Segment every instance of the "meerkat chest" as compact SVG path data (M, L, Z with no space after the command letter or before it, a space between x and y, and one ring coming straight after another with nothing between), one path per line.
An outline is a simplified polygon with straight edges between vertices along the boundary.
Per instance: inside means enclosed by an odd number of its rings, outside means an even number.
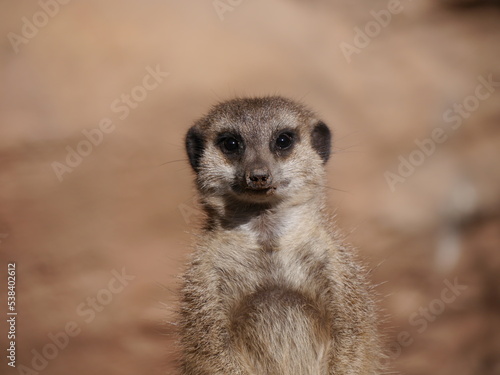
M228 308L250 295L264 289L275 288L300 292L314 298L321 295L329 285L330 275L329 276L330 262L326 245L317 242L291 243L279 244L279 247L269 251L259 244L258 240L229 242L218 249L218 261L214 262L221 298L226 301Z

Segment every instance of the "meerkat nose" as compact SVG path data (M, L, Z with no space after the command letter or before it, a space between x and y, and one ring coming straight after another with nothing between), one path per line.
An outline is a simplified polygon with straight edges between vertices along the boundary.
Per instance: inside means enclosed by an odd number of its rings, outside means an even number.
M246 183L249 188L254 189L265 189L270 187L272 182L272 175L267 167L261 167L255 168L250 170L246 172Z

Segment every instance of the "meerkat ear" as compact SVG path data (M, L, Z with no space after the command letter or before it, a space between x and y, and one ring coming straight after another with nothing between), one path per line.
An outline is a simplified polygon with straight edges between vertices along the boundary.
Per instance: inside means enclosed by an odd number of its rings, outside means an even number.
M329 129L325 123L319 120L315 125L312 131L311 136L312 147L313 147L323 160L323 164L327 162L329 158L331 149L331 133Z
M205 141L203 136L196 125L190 128L187 133L185 140L185 145L187 154L191 165L195 172L198 172L199 167L200 159L203 153L205 146Z

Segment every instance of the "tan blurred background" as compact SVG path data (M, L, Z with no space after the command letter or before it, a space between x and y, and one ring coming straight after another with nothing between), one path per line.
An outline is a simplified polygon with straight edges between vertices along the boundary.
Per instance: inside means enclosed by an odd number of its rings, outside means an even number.
M178 277L190 251L191 233L199 220L191 174L183 149L183 136L190 124L216 102L237 95L279 94L298 99L315 109L335 131L335 153L328 165L331 206L348 241L357 247L378 290L390 370L404 374L469 375L500 374L500 86L500 49L500 9L494 6L452 6L453 2L423 0L361 1L236 0L204 1L75 1L51 0L15 2L0 1L0 267L1 283L0 374L175 374L175 327L172 323ZM7 365L7 262L17 263L16 370Z

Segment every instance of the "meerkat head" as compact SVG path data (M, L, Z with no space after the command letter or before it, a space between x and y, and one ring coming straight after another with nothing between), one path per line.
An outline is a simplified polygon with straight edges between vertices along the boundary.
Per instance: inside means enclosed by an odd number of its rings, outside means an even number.
M301 196L315 194L323 182L324 166L330 155L331 135L327 126L302 105L281 97L265 97L263 98L238 98L218 104L204 117L196 122L189 130L186 137L186 149L190 163L196 174L197 187L202 195L207 196L228 198L249 203L270 203Z

